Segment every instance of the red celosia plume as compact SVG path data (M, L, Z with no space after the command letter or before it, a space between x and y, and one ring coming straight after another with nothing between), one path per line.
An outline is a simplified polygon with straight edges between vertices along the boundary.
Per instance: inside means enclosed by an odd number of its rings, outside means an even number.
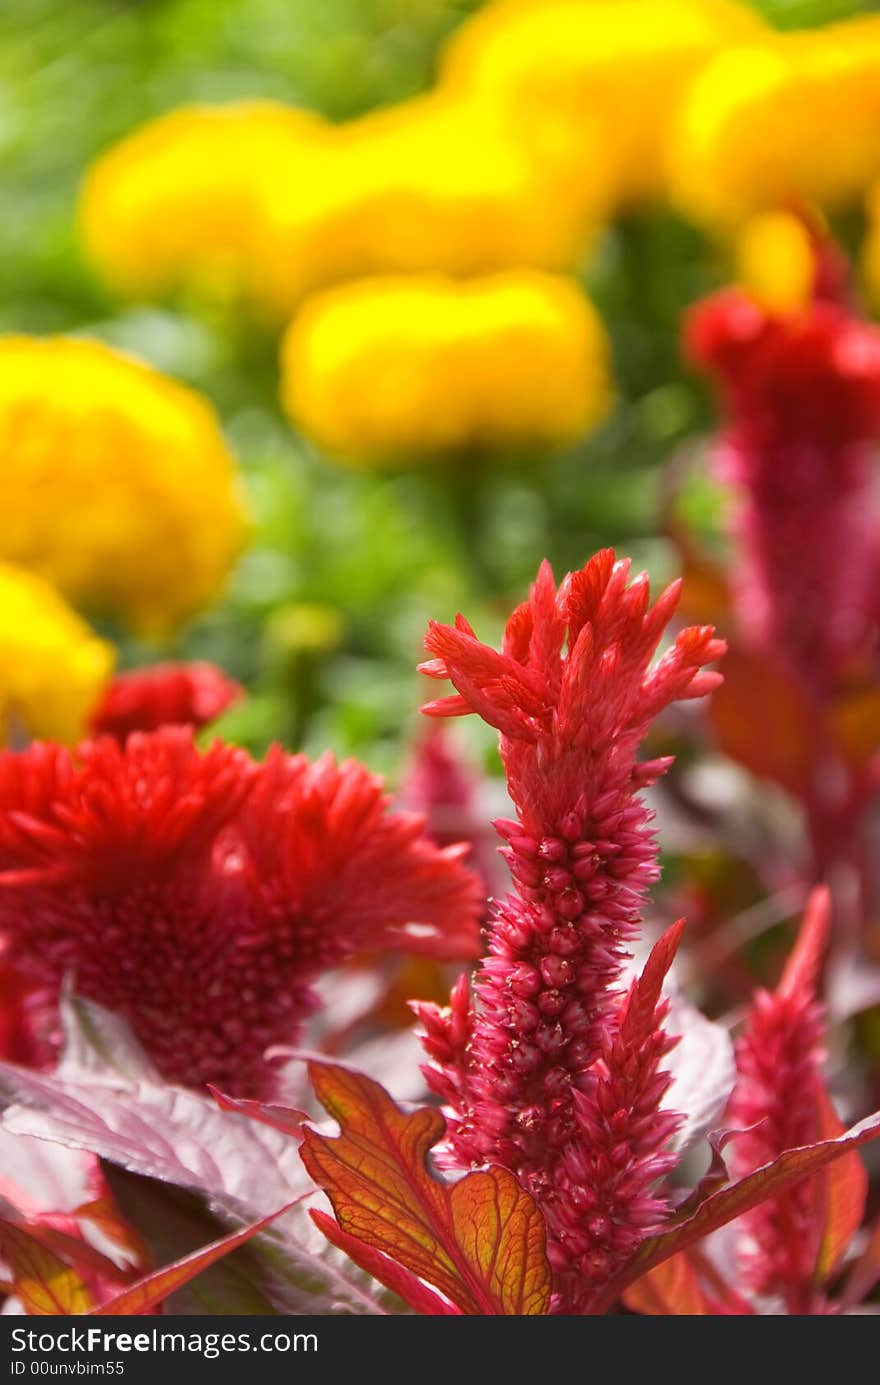
M822 1081L824 1014L816 996L820 968L829 933L831 897L822 887L812 894L796 947L774 992L759 990L753 999L746 1027L737 1047L737 1082L728 1111L728 1124L744 1131L734 1141L734 1168L741 1177L753 1172L789 1148L806 1146L842 1128L834 1115ZM823 1312L822 1282L836 1266L837 1253L829 1252L823 1265L822 1246L828 1232L834 1180L846 1180L849 1186L843 1219L850 1222L843 1232L839 1215L833 1232L842 1252L860 1222L864 1203L864 1173L858 1153L851 1153L824 1176L803 1180L777 1197L766 1200L741 1220L740 1248L744 1286L757 1295L779 1297L790 1314Z
M734 593L741 630L753 644L785 660L816 692L827 692L842 664L863 647L875 615L876 525L870 449L880 434L880 331L837 301L819 300L791 314L772 313L740 292L729 289L706 300L690 312L685 345L691 360L714 375L719 384L726 420L719 453L720 470L739 492L737 567L734 572Z
M528 601L513 612L500 653L482 644L462 616L453 627L431 624L425 643L435 657L422 671L452 681L459 695L427 706L433 716L476 712L501 731L501 751L519 821L498 823L517 891L497 906L472 1005L465 982L456 987L449 1011L422 1004L432 1086L450 1106L449 1153L458 1167L495 1162L510 1168L545 1209L558 1312L588 1312L591 1292L623 1263L663 1207L651 1189L667 1166L663 1151L677 1120L657 1110L668 1081L659 1064L671 1045L663 1033L659 990L680 934L673 929L659 946L626 1003L617 988L628 941L634 936L645 891L657 874L656 849L640 790L663 773L668 761L637 763L637 750L652 720L673 700L700 696L715 687L720 675L702 669L725 650L710 628L687 628L657 662L654 655L677 602L677 584L650 607L647 578L628 583L630 566L606 550L556 587L549 565L543 564Z
M0 756L0 933L9 939L10 957L28 979L57 988L67 975L80 993L125 1016L166 1079L185 1084L213 1083L232 1092L258 1096L272 1090L272 1072L262 1056L269 1045L294 1041L315 1000L310 986L318 971L361 948L394 946L444 957L468 957L475 949L481 890L456 848L438 849L423 836L421 818L391 811L379 781L354 761L337 766L329 756L315 764L276 750L259 766L245 752L218 743L200 754L189 727L131 734L123 746L107 736L85 744L75 753L47 744Z
M165 663L116 675L92 719L92 735L111 735L122 741L133 731L151 731L166 725L191 725L199 729L216 720L224 710L243 695L243 687L207 661L184 663Z

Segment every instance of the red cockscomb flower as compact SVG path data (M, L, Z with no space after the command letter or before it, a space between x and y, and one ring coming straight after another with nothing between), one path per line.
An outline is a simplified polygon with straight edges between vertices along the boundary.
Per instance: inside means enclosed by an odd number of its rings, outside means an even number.
M739 291L729 290L710 297L690 312L685 345L691 359L717 377L727 418L718 456L721 473L736 486L741 501L736 521L738 553L733 587L740 627L750 643L786 661L814 692L827 692L843 663L863 646L875 612L875 511L870 449L880 434L880 331L837 302L818 299L799 312L773 314Z
M219 743L200 754L190 727L131 734L123 746L107 736L85 744L74 754L50 744L0 756L0 933L9 939L11 958L27 977L57 988L68 975L80 993L125 1016L167 1080L197 1086L210 1081L231 1092L265 1096L274 1078L263 1057L268 1046L294 1040L315 1002L311 983L320 969L363 947L395 946L445 957L474 955L481 893L477 880L461 863L462 848L438 849L423 837L421 818L390 811L379 780L354 761L337 766L329 756L315 764L275 749L260 766L242 751Z
M809 1145L824 1135L840 1130L822 1083L825 1030L823 1009L816 998L819 971L830 928L830 897L825 887L815 890L805 916L798 943L774 992L756 991L745 1029L737 1045L737 1080L725 1123L744 1132L734 1140L734 1167L738 1176L745 1176L774 1159L786 1149ZM828 1217L827 1186L821 1177L801 1181L782 1194L758 1205L738 1222L743 1285L757 1295L781 1298L789 1314L822 1313L826 1304L815 1273ZM859 1179L860 1159L856 1152L847 1156Z
M664 1149L678 1121L658 1107L669 1080L659 1064L671 1045L662 1030L660 987L677 945L679 929L666 934L627 1000L618 989L627 942L635 935L645 891L658 874L656 846L640 791L663 773L669 761L637 763L637 750L652 720L672 700L702 696L721 676L701 670L725 649L710 628L687 628L656 664L653 657L677 602L677 583L650 608L647 578L628 584L629 565L606 550L556 588L549 565L543 565L529 599L512 615L500 653L480 643L462 616L453 627L431 624L425 645L435 657L422 671L451 681L459 694L424 708L433 716L476 712L501 731L501 751L519 821L498 823L517 891L495 907L488 948L471 1001L465 981L456 988L449 1011L418 1005L430 1058L429 1080L450 1108L450 1157L459 1168L495 1162L512 1170L545 1210L558 1312L588 1312L591 1295L624 1262L664 1206L651 1189L668 1165Z
M173 663L169 662L120 674L113 679L92 720L92 734L111 735L122 741L133 731L151 731L167 725L191 725L198 729L216 720L223 711L243 695L243 687L208 662Z

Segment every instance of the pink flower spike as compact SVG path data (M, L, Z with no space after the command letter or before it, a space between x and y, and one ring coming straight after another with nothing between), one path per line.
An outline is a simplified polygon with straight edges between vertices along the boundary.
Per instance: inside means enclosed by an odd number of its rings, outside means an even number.
M831 1108L821 1080L825 1018L814 994L830 926L830 897L826 887L818 887L810 896L798 940L775 992L757 991L737 1051L737 1079L725 1124L743 1131L734 1139L734 1168L739 1177L750 1174L790 1148L808 1146L826 1133L822 1127ZM802 1180L783 1193L760 1204L740 1219L740 1257L744 1281L755 1294L781 1296L791 1314L821 1312L823 1299L814 1274L826 1223L822 1179Z
M619 1266L664 1211L652 1188L669 1166L665 1149L678 1120L658 1107L669 1080L658 1066L671 1043L662 1033L659 988L680 934L676 927L666 936L630 998L630 1021L618 983L646 891L658 872L656 847L639 789L668 769L668 759L638 765L637 751L654 717L670 702L706 691L713 679L700 671L725 648L710 629L686 629L655 665L654 656L679 595L676 583L650 608L647 578L630 579L629 564L605 549L556 587L549 564L543 564L529 597L510 617L500 654L463 630L431 623L426 639L432 677L448 676L458 691L455 710L475 712L501 731L501 752L518 821L498 823L516 891L494 906L486 955L476 979L473 1001L460 987L447 1014L424 1012L432 1086L449 1105L448 1160L460 1169L494 1162L512 1170L545 1211L558 1312L583 1312L595 1285Z

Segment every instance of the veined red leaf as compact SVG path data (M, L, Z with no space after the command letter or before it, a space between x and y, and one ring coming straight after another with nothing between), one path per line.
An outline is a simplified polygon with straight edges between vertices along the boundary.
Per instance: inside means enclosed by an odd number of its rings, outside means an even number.
M247 1227L221 1238L209 1245L182 1258L173 1264L151 1273L101 1305L89 1311L102 1315L122 1315L143 1313L174 1292L204 1270L252 1238L295 1204L290 1203Z
M333 1245L344 1251L358 1266L395 1293L420 1314L432 1316L449 1315L461 1315L461 1311L443 1299L407 1269L379 1251L347 1233L325 1212L313 1208L310 1214L315 1224Z
M686 1250L670 1257L627 1288L622 1295L626 1308L643 1315L695 1316L711 1314L711 1308Z
M441 1113L429 1107L404 1115L379 1084L336 1065L312 1063L309 1071L320 1102L341 1127L340 1137L329 1138L307 1129L301 1152L307 1170L329 1196L341 1230L369 1252L378 1252L435 1288L465 1315L539 1315L547 1312L550 1298L550 1269L546 1254L544 1219L538 1207L507 1170L496 1167L470 1174L450 1187L432 1177L425 1163L429 1152L445 1132Z
M863 1219L868 1189L867 1172L858 1150L853 1150L826 1166L821 1177L821 1185L817 1192L824 1221L824 1230L817 1257L814 1278L817 1285L824 1285L835 1272ZM824 1139L839 1137L845 1130L821 1084L817 1090L820 1136Z
M677 1221L666 1231L643 1242L637 1253L624 1270L610 1282L594 1306L594 1311L602 1311L611 1305L627 1287L653 1267L772 1196L776 1196L809 1175L817 1173L827 1165L880 1135L880 1110L857 1124L841 1135L785 1151L775 1159L736 1182L710 1195L682 1220Z
M95 1310L91 1294L77 1271L69 1266L24 1226L5 1220L0 1220L0 1253L10 1266L13 1291L20 1300L25 1312L30 1315L79 1315Z
M244 1115L297 1138L301 1136L303 1123L308 1117L305 1113L297 1109L251 1099L230 1097L212 1085L207 1083L210 1092L221 1109Z

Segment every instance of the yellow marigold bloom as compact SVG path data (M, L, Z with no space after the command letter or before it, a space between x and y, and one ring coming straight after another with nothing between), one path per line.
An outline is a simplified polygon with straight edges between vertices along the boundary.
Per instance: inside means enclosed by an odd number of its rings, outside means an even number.
M597 156L589 158L589 178L571 179L571 152L548 137L538 146L521 143L490 106L461 101L438 91L341 125L333 153L304 177L275 178L267 185L263 211L264 238L257 257L264 285L262 297L288 315L310 291L352 278L386 274L432 272L461 277L523 266L557 270L573 269L606 208L609 196ZM583 133L579 151L597 152Z
M819 29L769 36L762 42L734 47L714 59L698 76L681 111L668 152L672 197L682 211L697 222L722 229L734 226L759 211L809 202L831 210L856 203L880 172L880 18L866 16Z
M473 449L559 445L577 438L603 419L611 400L608 340L597 313L573 281L535 271L518 271L463 282L432 276L365 280L326 291L309 301L289 328L282 346L282 404L293 422L327 452L347 459L379 461Z
M223 106L197 105L184 107L147 123L101 156L85 177L80 199L79 224L86 253L103 279L117 292L127 296L151 298L185 287L213 299L249 298L253 289L255 224L265 187L320 159L331 127L316 115L271 101L246 101Z
M118 616L138 633L160 636L216 598L243 540L244 516L234 461L224 442L213 408L198 394L98 342L84 339L0 336L0 558L40 571L80 608Z
M597 148L588 157L589 176L572 180L571 131L563 148L559 132L524 146L489 107L433 93L334 127L305 112L267 102L185 108L145 125L103 156L86 177L80 204L80 226L87 253L106 283L125 296L156 297L182 288L203 296L245 299L269 316L285 320L308 293L349 278L392 272L432 271L463 275L523 265L570 270L576 263L608 200ZM586 133L577 136L577 159L592 149Z
M766 212L753 217L742 230L736 244L737 278L741 285L770 311L783 313L794 312L806 307L812 298L816 274L816 255L815 242L802 218L783 212Z
M684 90L700 67L723 46L764 32L764 23L750 6L730 0L548 0L543 5L516 0L496 0L464 24L449 41L441 65L441 86L499 108L526 146L538 133L544 140L568 131L572 179L588 177L592 150L578 145L578 134L597 133L603 164L613 165L618 197L624 202L655 194L662 186L663 148L669 123Z
M20 738L53 740L73 744L86 733L91 715L113 672L114 649L98 638L42 577L0 562L0 745L16 743Z

